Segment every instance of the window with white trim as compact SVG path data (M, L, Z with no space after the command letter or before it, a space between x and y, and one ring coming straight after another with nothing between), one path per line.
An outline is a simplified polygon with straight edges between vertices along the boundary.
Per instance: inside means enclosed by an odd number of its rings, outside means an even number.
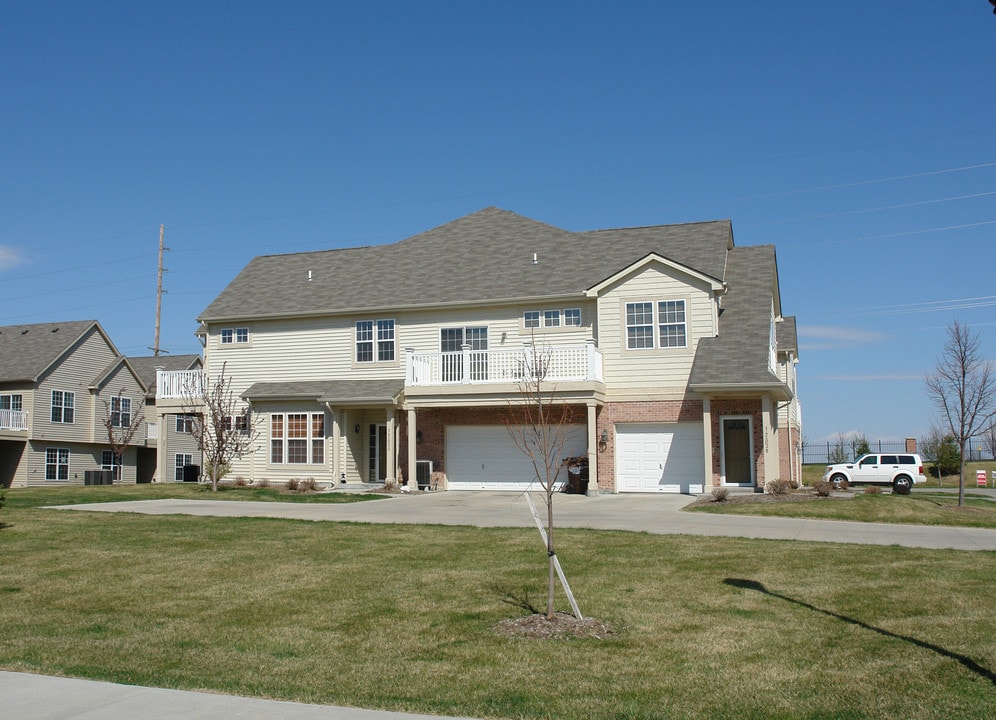
M53 390L51 394L51 421L54 423L64 423L69 424L74 423L75 415L75 393L58 390Z
M224 328L220 330L220 343L224 345L235 344L247 344L249 341L249 331L248 327L240 327L236 328Z
M580 308L569 308L564 310L564 325L571 327L580 327L582 323L581 320L581 312Z
M543 314L543 321L544 327L558 327L561 325L560 318L560 310L545 310Z
M540 327L540 311L525 311L523 317L524 328L536 328Z
M395 323L394 319L382 319L377 321L369 320L357 321L355 325L355 359L357 363L380 362L394 362L396 358Z
M18 394L4 394L0 396L0 410L21 411L22 409L22 395Z
M131 407L131 399L126 397L118 396L112 396L109 405L111 426L117 428L129 428L132 422Z
M120 471L122 463L122 459L120 455L111 450L103 450L101 453L101 470L112 471L112 476L115 482L120 482Z
M45 480L60 481L69 480L70 453L69 449L57 448L46 448Z
M177 433L190 434L193 428L193 424L196 416L189 414L179 414L175 416L175 430Z
M275 413L271 415L270 432L270 464L325 464L325 422L324 413Z
M632 350L663 348L683 348L687 346L687 329L685 300L667 300L663 301L643 301L626 303L625 310L626 336L626 348Z
M193 458L191 454L176 453L175 455L174 472L174 482L183 482L184 478L184 466L193 464Z

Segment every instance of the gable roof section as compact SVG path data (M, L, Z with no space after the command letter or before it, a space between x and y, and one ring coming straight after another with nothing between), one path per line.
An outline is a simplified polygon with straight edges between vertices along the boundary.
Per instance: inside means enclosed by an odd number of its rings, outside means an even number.
M77 321L5 326L0 327L0 382L35 382L83 337L94 328L101 334L114 353L118 354L116 349L96 320Z
M646 267L656 264L662 265L686 274L710 286L715 293L722 290L724 286L721 280L703 274L693 269L670 260L655 253L651 253L632 265L612 275L586 291L589 296L594 297L605 288L621 280Z
M369 312L401 308L432 307L551 299L580 294L653 253L714 279L723 279L726 251L734 245L729 221L577 232L570 232L491 206L394 244L254 258L197 318L205 322Z
M769 369L769 349L771 306L774 295L775 252L773 246L763 245L731 249L727 271L727 279L730 289L723 299L723 309L720 315L718 336L703 339L699 341L689 380L691 390L714 394L726 390L740 392L747 390L772 392L784 399L791 398L791 391Z

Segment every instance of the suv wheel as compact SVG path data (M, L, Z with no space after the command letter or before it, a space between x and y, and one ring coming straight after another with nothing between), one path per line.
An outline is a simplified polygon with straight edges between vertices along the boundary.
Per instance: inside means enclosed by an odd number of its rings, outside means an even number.
M835 474L829 479L835 489L839 490L847 486L847 479L845 475L839 474Z
M893 485L894 493L902 495L909 495L911 491L912 481L908 476L902 475L894 479Z

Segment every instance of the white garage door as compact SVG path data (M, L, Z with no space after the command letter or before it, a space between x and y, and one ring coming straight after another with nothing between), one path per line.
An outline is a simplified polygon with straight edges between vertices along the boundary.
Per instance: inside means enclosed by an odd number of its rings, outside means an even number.
M621 492L648 492L701 493L704 481L704 459L703 432L701 423L662 423L658 424L616 425L616 473L617 489Z
M449 490L513 490L540 489L531 460L516 446L505 426L448 426L446 430L445 469ZM586 428L582 425L570 425L568 429L567 443L562 453L563 457L583 455L587 452ZM567 473L562 470L558 481L566 483Z

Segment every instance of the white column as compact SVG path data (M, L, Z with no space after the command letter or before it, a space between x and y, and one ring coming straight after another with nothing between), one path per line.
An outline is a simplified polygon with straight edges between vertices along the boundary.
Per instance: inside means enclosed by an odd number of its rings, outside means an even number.
M385 474L386 485L391 485L396 484L397 479L398 454L396 449L395 418L395 412L393 406L387 408L386 415L386 438L387 446L385 454L387 466Z
M417 462L416 435L417 431L416 422L416 413L414 408L408 408L407 413L407 470L408 486L411 491L418 490L417 479Z
M587 431L589 476L587 496L598 496L598 477L597 466L598 456L597 452L598 448L597 426L596 407L594 403L587 404Z
M703 490L707 493L711 493L713 486L713 475L712 471L713 465L712 420L710 398L706 397L703 400L703 420L704 452L704 466Z
M338 484L340 475L340 448L342 431L339 413L330 406L327 406L332 425L332 441L329 451L331 462L330 472L332 478L333 484Z

